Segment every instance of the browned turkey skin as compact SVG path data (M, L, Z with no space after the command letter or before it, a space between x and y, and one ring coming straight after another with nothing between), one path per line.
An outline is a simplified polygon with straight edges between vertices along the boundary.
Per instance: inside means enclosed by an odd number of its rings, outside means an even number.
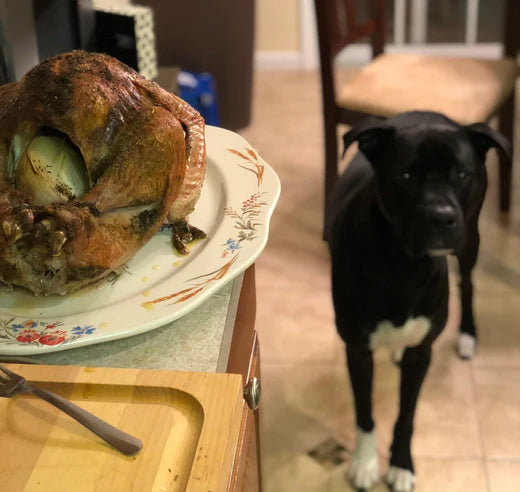
M0 280L7 284L24 286L37 295L64 294L107 275L125 263L155 234L167 218L174 225L174 241L181 250L192 232L185 219L193 210L203 184L206 163L203 120L193 108L180 99L141 77L136 72L114 59L105 55L75 51L47 59L28 72L19 82L0 86ZM35 205L29 191L16 188L16 174L20 156L36 136L51 134L67 139L82 156L88 179L88 192L58 203Z

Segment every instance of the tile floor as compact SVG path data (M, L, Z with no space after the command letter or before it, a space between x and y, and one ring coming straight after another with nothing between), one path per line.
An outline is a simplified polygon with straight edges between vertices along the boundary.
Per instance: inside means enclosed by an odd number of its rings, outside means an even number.
M317 73L281 72L260 72L256 74L252 126L241 132L278 173L282 183L282 195L271 225L270 241L257 263L258 329L260 338L263 381L263 457L265 492L335 492L352 490L344 477L354 439L352 400L345 367L343 346L336 334L330 297L328 253L322 239L322 151L320 86ZM497 213L496 161L493 156L489 161L490 187L481 219L482 246L479 264L474 276L476 313L480 334L478 353L472 362L459 361L454 351L459 309L454 278L448 327L435 345L433 362L418 405L413 447L418 479L415 492L520 492L520 270L520 191L515 194L515 207L507 219ZM375 410L383 472L386 466L392 427L397 411L398 372L385 352L376 354ZM338 465L322 464L307 453L331 438L344 447L345 461ZM382 482L373 491L387 491ZM519 184L520 174L517 169L514 180Z

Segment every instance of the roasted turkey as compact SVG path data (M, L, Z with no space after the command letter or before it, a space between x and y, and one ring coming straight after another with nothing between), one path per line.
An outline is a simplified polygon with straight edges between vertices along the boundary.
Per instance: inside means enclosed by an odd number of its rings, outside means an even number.
M115 59L101 54L74 51L50 58L31 69L19 82L0 86L0 282L26 287L37 295L65 294L103 277L121 267L168 221L172 230L174 245L186 254L185 244L201 232L187 223L186 218L193 211L203 184L206 164L203 120L198 112L181 99L165 91Z

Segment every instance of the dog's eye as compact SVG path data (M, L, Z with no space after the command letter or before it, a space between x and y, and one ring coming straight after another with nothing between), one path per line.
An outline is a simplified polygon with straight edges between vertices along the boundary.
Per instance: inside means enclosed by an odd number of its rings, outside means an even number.
M459 179L463 179L467 177L468 175L469 174L465 171L463 170L459 170L457 175Z

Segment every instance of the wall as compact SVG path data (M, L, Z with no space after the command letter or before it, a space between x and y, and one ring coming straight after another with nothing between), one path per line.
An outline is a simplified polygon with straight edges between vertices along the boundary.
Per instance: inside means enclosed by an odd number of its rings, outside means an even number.
M272 68L297 68L300 58L299 52L300 48L300 0L256 0L255 41L256 63L257 67Z

